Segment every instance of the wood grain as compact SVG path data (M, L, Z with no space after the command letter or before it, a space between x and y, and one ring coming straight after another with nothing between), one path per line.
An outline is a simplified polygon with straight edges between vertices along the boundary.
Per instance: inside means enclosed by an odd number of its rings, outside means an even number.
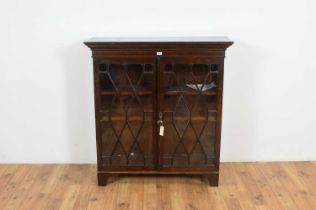
M225 50L234 43L225 37L206 37L138 38L94 38L83 43L92 50L94 82L96 137L97 147L98 183L100 187L106 185L109 177L114 175L131 174L189 174L204 175L208 180L209 185L218 186L219 172L221 131L222 102ZM158 135L158 130L165 128L162 135ZM133 207L132 200L129 204Z
M210 187L206 184L207 180L198 176L189 175L185 176L162 176L150 175L130 176L126 175L109 177L109 184L105 187L98 187L95 175L96 165L58 165L54 164L38 165L0 165L0 210L12 210L16 209L27 210L58 209L65 210L69 209L82 210L86 209L97 210L115 209L120 210L197 210L223 209L228 210L244 209L275 210L290 209L316 209L316 162L279 162L277 163L222 163L220 171L221 173L219 187Z

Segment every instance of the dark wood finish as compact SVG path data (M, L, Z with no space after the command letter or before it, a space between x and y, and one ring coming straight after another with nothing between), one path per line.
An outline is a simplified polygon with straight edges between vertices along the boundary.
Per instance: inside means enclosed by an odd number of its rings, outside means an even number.
M105 185L110 175L119 174L199 174L207 178L211 186L218 186L220 151L223 79L225 50L234 43L224 37L174 37L169 38L94 38L84 43L92 50L94 66L94 81L98 171L98 182L100 186ZM158 135L162 121L165 132L163 136Z
M111 174L106 173L98 172L97 177L98 175L97 179L98 177L98 184L99 186L103 186L107 185L108 179L110 175Z

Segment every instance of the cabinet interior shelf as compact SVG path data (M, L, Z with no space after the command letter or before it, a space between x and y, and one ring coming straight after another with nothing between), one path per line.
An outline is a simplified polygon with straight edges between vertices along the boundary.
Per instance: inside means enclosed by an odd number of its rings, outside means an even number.
M214 91L207 91L203 92L193 91L168 91L164 93L166 94L164 95L176 95L180 94L189 96L202 95L208 96L212 96L216 95L216 92Z
M167 91L166 90L165 95L169 95L172 96L180 94L190 96L203 95L208 96L212 96L216 95L216 91L207 91L203 92L193 91ZM138 91L137 90L136 95L143 96L153 95L151 91ZM117 92L113 91L103 91L99 93L105 96L112 96L117 94ZM123 91L118 93L120 94L118 95L125 96L129 96L134 95L134 92L128 91Z
M110 117L105 117L101 118L100 122L118 121L126 121L124 120L131 121L142 121L144 120L145 122L152 121L152 118L148 119L138 116L128 116L127 118L120 116L111 116L111 119L108 118ZM193 121L206 121L206 117L204 116L192 116L191 118L187 117L174 117L173 120L175 121L186 121L190 120ZM215 117L209 117L208 122L216 122L216 121ZM168 118L166 118L165 117L164 122L171 122L172 120L173 119Z
M112 96L117 94L118 93L114 91L101 91L100 94L106 96ZM136 95L144 96L143 95L145 96L148 95L152 95L152 91L138 91L137 90ZM117 92L120 94L118 95L125 96L129 96L134 95L134 92L130 91L120 91L122 92Z

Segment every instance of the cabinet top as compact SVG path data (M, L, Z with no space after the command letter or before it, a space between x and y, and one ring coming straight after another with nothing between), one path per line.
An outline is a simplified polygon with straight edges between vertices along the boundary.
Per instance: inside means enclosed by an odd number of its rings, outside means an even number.
M233 44L231 40L224 36L199 36L189 37L183 36L185 37L100 37L92 38L84 42L87 46L91 48L108 47L124 47L128 46L159 47L163 47L186 46L191 45L194 46L205 46L203 45L212 46L220 46L218 47L226 48Z
M199 37L94 37L86 41L85 43L100 43L107 42L105 43L112 42L232 42L231 40L224 36L201 36Z

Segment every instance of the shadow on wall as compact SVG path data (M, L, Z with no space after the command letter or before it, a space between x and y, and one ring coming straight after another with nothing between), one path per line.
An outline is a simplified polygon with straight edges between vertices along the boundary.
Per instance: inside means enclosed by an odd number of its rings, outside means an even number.
M227 49L225 64L224 93L223 104L223 117L221 157L221 161L241 161L252 160L256 155L256 150L257 130L259 123L260 96L261 94L258 87L260 84L260 72L262 68L260 66L263 62L263 51L257 48L238 41L239 40L233 40L235 41L234 45Z
M78 42L66 49L62 54L62 60L64 61L65 69L65 91L66 113L68 138L69 162L76 163L96 163L96 149L95 132L94 109L93 82L93 77L91 51L82 42Z

